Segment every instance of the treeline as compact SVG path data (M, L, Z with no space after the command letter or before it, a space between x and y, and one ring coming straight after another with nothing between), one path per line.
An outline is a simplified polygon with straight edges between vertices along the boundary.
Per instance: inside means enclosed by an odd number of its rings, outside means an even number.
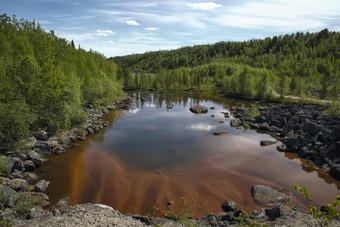
M103 56L92 51L88 52L80 48L76 49L73 42L57 37L53 31L49 32L44 31L39 24L22 19L18 21L15 16L10 17L3 13L0 17L0 142L1 146L12 144L33 131L41 129L46 130L50 133L54 133L60 129L68 129L83 122L86 117L82 107L87 103L91 103L96 106L108 104L122 94L121 87L117 81L117 65Z
M158 51L113 58L122 68L137 72L153 72L161 76L148 83L156 86L160 84L162 88L180 87L206 87L214 84L223 85L226 91L241 93L246 95L263 94L259 89L265 89L264 93L276 93L300 95L316 95L322 98L331 97L337 97L339 93L340 75L340 32L330 32L325 29L317 33L306 33L298 32L293 34L268 38L261 40L252 40L241 42L221 42L211 45L202 45L182 48L170 51ZM265 82L266 87L260 88L260 80ZM172 76L176 78L167 78Z

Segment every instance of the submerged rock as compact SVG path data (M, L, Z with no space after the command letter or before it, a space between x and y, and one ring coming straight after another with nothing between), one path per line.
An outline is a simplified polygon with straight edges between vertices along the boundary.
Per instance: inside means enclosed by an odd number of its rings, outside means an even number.
M221 130L219 131L217 131L213 133L215 135L219 135L226 134L229 132Z
M260 145L263 146L267 146L277 143L277 141L273 141L263 140L264 141L260 141Z
M204 114L208 112L208 108L204 106L198 105L196 106L194 106L190 108L190 111L194 113L200 114Z
M222 205L222 207L225 212L236 211L238 207L236 203L235 202L231 200L229 200L225 201Z

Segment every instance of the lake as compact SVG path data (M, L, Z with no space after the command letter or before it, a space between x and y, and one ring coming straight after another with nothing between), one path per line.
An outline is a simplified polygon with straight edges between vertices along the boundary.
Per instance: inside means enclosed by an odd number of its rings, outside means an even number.
M292 203L306 205L306 200L290 187L293 183L308 187L316 206L331 202L339 192L340 182L332 178L327 174L313 168L303 168L301 164L308 161L300 159L296 154L277 152L276 147L281 142L265 147L260 146L260 140L276 140L267 134L261 134L255 131L229 127L231 118L225 118L221 112L228 112L231 106L251 105L249 102L230 99L216 95L193 93L176 94L172 93L138 93L128 109L114 111L105 116L104 120L109 122L109 126L102 129L99 133L91 135L84 141L78 142L64 154L50 157L49 161L35 172L42 178L52 182L45 193L50 197L51 206L61 198L70 197L70 204L85 203L100 203L109 205L123 213L142 214L153 213L155 203L160 209L153 215L162 217L167 209L179 210L184 197L194 217L202 217L210 213L222 211L221 204L226 200L233 200L243 209L249 212L262 207L253 202L250 191L252 185L259 184L288 188L293 192ZM195 114L190 112L189 107L199 104L214 109L209 109L208 114ZM212 134L219 130L226 130L228 134L216 136ZM167 109L167 104L173 104L173 109ZM173 201L173 205L166 204Z

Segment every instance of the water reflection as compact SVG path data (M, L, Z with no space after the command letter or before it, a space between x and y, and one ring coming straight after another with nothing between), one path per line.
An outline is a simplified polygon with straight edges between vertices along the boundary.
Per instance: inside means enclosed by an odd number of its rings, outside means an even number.
M165 204L172 200L179 201L182 196L186 197L195 216L203 216L210 212L221 211L220 205L227 199L231 199L238 203L242 209L250 210L259 208L253 201L250 195L250 187L255 184L263 184L288 188L297 183L309 188L317 205L321 205L334 199L339 190L339 182L325 174L312 168L301 168L301 160L294 154L276 152L277 144L265 147L260 146L260 140L274 140L269 135L259 134L255 131L231 128L229 123L231 118L225 118L223 112L228 111L228 107L239 105L249 105L249 103L224 98L216 95L195 94L148 94L138 93L128 109L113 112L103 118L110 124L97 134L91 136L85 141L79 142L77 146L64 155L52 157L50 162L39 170L39 174L45 179L53 181L47 191L52 203L65 196L70 196L72 203L98 202L110 205L122 212L138 213L145 214L152 211L154 203L158 204L163 212L166 208ZM208 110L208 114L199 115L189 112L189 106L198 104L216 108ZM304 199L294 191L293 203L303 203ZM213 130L223 130L229 133L223 136L213 136ZM169 103L175 106L171 109L166 108ZM215 117L211 118L212 113Z

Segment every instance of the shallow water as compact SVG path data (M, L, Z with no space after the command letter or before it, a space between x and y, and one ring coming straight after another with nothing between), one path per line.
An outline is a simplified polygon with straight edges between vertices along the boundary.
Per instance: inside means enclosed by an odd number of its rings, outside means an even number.
M138 97L145 97L145 101L135 98L128 110L114 111L103 118L110 122L109 126L84 141L79 142L65 154L51 157L50 161L37 171L41 178L52 181L47 191L52 205L62 198L69 196L71 204L92 202L107 204L122 212L145 214L154 212L153 207L156 203L160 209L154 216L164 216L165 210L170 209L179 210L182 197L186 198L189 207L192 211L194 217L204 216L208 213L221 211L221 204L226 200L233 200L243 209L249 211L260 208L251 198L250 190L252 185L263 184L288 188L293 192L292 202L305 205L304 199L290 187L293 183L309 188L316 205L322 205L334 199L339 192L340 182L319 171L301 167L301 163L305 161L298 158L296 154L280 153L275 149L280 143L265 147L260 146L260 140L276 140L269 135L260 134L253 130L231 128L229 123L232 118L225 118L221 112L228 112L231 106L250 104L214 95L192 94L138 94ZM216 108L203 115L194 114L189 111L190 106L198 104ZM213 131L224 130L228 132L226 135L214 136ZM167 109L166 102L174 105L173 109ZM175 201L174 205L166 206L168 201Z

